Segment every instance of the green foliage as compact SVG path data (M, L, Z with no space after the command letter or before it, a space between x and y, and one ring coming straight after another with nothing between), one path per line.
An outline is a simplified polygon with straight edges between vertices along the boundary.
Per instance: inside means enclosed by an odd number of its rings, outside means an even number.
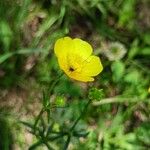
M11 146L12 142L12 136L10 131L10 127L7 120L2 118L0 118L0 130L1 128L0 133L0 149L5 150L9 150Z
M123 3L122 7L119 12L119 25L121 26L125 26L126 25L128 27L133 27L133 23L134 23L133 17L135 17L135 13L134 9L135 9L136 0L125 0L124 2L123 0Z
M113 75L113 80L116 82L120 81L124 75L125 70L125 66L123 62L119 61L116 61L112 63L111 68Z
M150 139L149 140L150 134L149 122L144 122L146 123L143 123L140 127L136 129L137 137L137 139L141 144L146 146L149 147Z
M103 98L104 96L103 90L101 88L100 90L96 88L91 88L89 92L89 96L88 94L89 99L94 100L99 100Z
M9 49L11 41L12 41L12 37L13 37L11 29L8 23L4 21L1 21L0 24L0 36L1 34L0 38L1 37L0 41L3 43L4 49L5 50L7 51Z
M150 33L147 33L143 35L143 40L145 44L150 45L150 39L149 41L150 37Z
M33 1L29 0L0 0L0 107L8 111L14 118L22 121L22 124L12 124L8 118L4 115L0 118L0 149L7 150L16 145L21 149L45 149L42 147L47 147L47 149L70 149L93 150L97 149L108 150L146 150L150 148L150 140L149 142L150 133L149 120L150 108L148 88L150 87L150 75L149 62L150 58L149 7L149 0L140 1L136 0L55 0L50 1L46 0ZM53 50L54 43L57 39L67 35L74 37L78 37L90 42L93 46L96 54L100 56L104 69L94 82L82 84L71 80L65 75L61 76L62 74L55 56ZM110 44L121 43L126 49L126 53L118 59L117 54L113 56L114 60L110 60L106 54L105 50L110 50ZM28 144L25 139L24 132L28 133L25 129L29 130L33 138ZM19 109L20 99L23 99L21 109ZM12 107L18 111L8 109L7 105ZM17 101L13 106L13 98ZM108 54L113 55L113 52ZM15 96L14 91L17 91ZM5 106L2 104L6 102ZM32 112L29 113L30 108ZM36 85L30 86L32 84Z

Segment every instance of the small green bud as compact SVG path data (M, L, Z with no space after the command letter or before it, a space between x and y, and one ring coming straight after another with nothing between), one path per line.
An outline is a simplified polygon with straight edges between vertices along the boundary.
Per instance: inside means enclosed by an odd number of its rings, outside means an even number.
M104 96L103 89L91 88L89 91L89 96L88 94L89 99L94 100L99 100L103 98Z
M61 131L60 130L60 127L58 123L55 123L53 127L53 130L57 132Z
M57 107L64 107L66 103L66 100L64 99L65 98L60 96L56 98L55 103Z

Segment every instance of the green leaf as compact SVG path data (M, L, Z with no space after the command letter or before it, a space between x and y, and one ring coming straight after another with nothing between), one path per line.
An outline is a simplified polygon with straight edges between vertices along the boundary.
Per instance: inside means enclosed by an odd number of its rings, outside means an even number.
M15 52L17 54L25 54L36 53L43 52L43 49L37 48L24 48L22 49L21 49Z
M42 142L40 139L39 141L33 144L29 147L29 150L36 150L38 146L39 146L43 143Z
M6 53L1 56L0 57L0 64L7 60L9 58L16 54L21 54L22 55L26 54L37 53L42 52L42 49L21 49L15 52L10 53Z
M135 39L131 45L131 48L129 49L128 58L131 59L138 54L139 49L138 44L139 44L139 40L137 39Z
M141 48L141 51L140 49L139 54L144 55L150 55L150 47L143 47L145 48Z
M87 131L83 131L85 130L81 131L83 130L79 131L75 131L73 132L73 136L80 138L80 137L84 137L84 138L88 136L89 132Z
M37 37L41 37L54 23L58 20L59 16L55 14L51 14L53 15L49 16L49 19L48 17L46 21L45 19L45 21L41 26L39 30L36 34Z
M34 125L33 125L29 123L24 121L20 121L20 123L21 123L29 128L34 129Z
M118 22L119 26L124 26L125 25L129 26L132 25L133 21L134 20L132 20L135 14L134 9L136 2L136 0L124 0L122 6L121 10L120 8L119 17L119 24Z
M146 42L144 43L150 45L150 33L145 33L143 37L143 41Z
M47 94L43 91L43 102L42 100L43 104L43 107L46 108L49 103L49 99Z
M19 26L25 22L23 21L25 21L27 16L29 13L29 7L31 3L31 0L24 0L23 2L22 0L21 6L19 10L19 12L16 17L15 20L16 18L16 22L18 25Z
M123 76L124 75L125 67L124 63L122 61L118 60L118 61L113 62L111 66L111 68L113 75L113 80L116 82L120 81Z
M9 58L15 54L13 53L6 53L1 56L0 57L0 65L2 63Z
M125 76L124 80L129 83L134 84L136 84L140 82L140 76L138 71L136 70L134 70L130 72Z
M10 45L12 40L12 32L10 27L8 23L4 21L0 21L0 40L3 44L4 48L4 50L9 50Z
M150 144L150 137L149 139L150 135L150 130L149 126L150 122L144 122L141 126L136 129L136 131L135 131L139 142L144 143L148 145Z

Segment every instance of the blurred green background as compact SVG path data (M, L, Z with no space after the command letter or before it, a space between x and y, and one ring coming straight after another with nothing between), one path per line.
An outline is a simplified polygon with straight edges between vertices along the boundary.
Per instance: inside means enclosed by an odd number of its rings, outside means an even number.
M81 138L72 141L68 149L81 150L146 150L150 149L150 58L150 0L0 0L0 150L26 150L35 140L33 136L27 131L25 127L17 122L21 119L32 121L33 117L38 113L41 106L41 94L44 89L55 80L60 70L53 52L53 47L54 43L58 38L66 36L77 37L87 41L93 46L95 55L100 56L104 69L102 73L96 78L94 83L86 84L72 81L67 77L63 77L54 90L53 96L59 96L64 98L70 107L64 110L60 110L52 117L56 118L56 129L60 126L65 126L77 117L86 100L89 88L94 87L97 89L103 89L103 97L101 101L97 99L90 108L85 117L80 123L78 129L87 128L90 134L85 138ZM61 142L53 144L55 149L61 149ZM45 149L44 146L39 149Z

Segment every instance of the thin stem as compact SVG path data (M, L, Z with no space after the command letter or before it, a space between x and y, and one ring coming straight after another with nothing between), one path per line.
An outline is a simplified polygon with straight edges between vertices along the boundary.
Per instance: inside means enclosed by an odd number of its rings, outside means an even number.
M63 149L63 150L67 150L71 139L71 135L68 135L67 140Z
M89 99L87 103L84 107L83 110L79 116L70 129L70 133L68 133L67 141L66 142L63 150L67 150L71 139L72 131L73 131L80 120L84 115L88 107L91 102L91 99Z
M62 76L64 74L61 73L58 77L51 85L48 89L48 95L51 95L52 94L52 90L53 90L55 86L58 82ZM34 129L35 129L40 119L40 118L44 112L45 111L43 107L40 112L35 121L34 125Z
M42 108L35 121L34 125L34 129L36 129L36 127L38 123L38 122L40 119L40 118L44 112L44 109Z
M29 150L34 150L35 149L42 144L42 141L41 140L35 143L31 146L30 146Z
M55 86L63 75L63 73L61 73L58 77L51 85L48 89L48 93L50 93L47 95L51 95L53 90Z
M61 134L60 134L56 136L52 137L48 137L47 140L53 141L62 137L66 135L67 135L67 133L63 133Z
M86 105L85 105L83 110L80 115L74 123L70 130L71 131L73 131L76 126L85 113L87 109L87 108L91 102L91 99L89 99Z
M43 143L47 146L48 150L55 150L46 142Z
M50 97L54 89L54 88L59 81L60 79L63 75L63 73L62 73L57 77L56 81L55 79L54 81L48 88L47 92L47 96ZM48 118L47 119L49 124L50 120L50 110L48 111L47 109L47 116ZM49 101L48 106L50 106L50 102Z
M119 103L124 103L126 102L130 103L134 103L144 101L142 100L146 101L150 100L150 99L145 99L147 100L143 99L144 100L140 99L139 99L135 97L136 98L132 97L134 98L130 97L126 98L118 97L113 97L111 98L106 98L99 101L95 101L91 104L94 106L99 106L104 104Z

